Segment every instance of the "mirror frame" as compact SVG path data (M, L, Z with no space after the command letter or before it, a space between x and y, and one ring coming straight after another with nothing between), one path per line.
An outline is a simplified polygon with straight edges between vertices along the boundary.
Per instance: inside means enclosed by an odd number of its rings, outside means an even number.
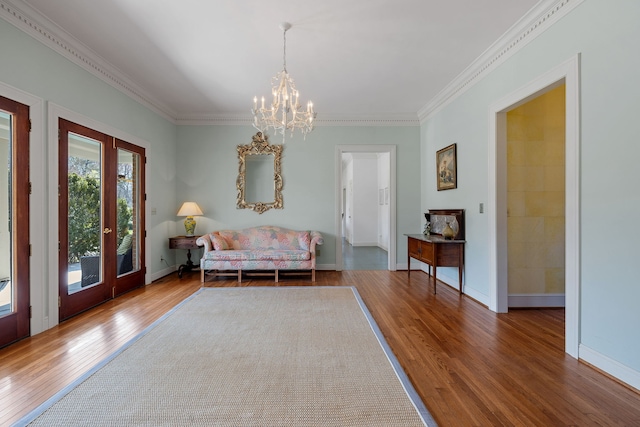
M247 145L238 145L237 148L239 164L239 171L236 183L237 191L237 209L250 209L261 214L270 209L283 209L283 199L282 194L283 182L281 172L281 156L283 145L270 145L268 141L268 135L258 132L252 138L252 143ZM247 203L245 199L246 177L246 163L247 157L253 155L274 155L274 201L270 202L263 202L259 201Z

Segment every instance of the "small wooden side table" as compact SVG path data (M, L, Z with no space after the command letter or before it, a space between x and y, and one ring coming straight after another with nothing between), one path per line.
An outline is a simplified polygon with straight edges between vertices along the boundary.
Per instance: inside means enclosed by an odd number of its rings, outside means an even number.
M178 270L178 275L181 279L184 271L190 271L198 267L191 261L191 249L198 249L199 247L196 243L198 236L177 236L169 238L169 247L172 249L187 249L187 260L186 264L181 264Z

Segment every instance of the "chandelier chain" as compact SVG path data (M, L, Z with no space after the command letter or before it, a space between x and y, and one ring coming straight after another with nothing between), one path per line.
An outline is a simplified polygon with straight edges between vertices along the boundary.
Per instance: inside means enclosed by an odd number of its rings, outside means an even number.
M285 72L287 72L286 63L286 34L287 30L285 29L283 32L283 68Z

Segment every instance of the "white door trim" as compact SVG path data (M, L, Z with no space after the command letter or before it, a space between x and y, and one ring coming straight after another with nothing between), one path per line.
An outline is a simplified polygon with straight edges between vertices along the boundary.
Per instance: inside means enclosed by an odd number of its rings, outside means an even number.
M343 267L342 250L342 240L343 236L342 231L341 205L342 201L342 155L345 153L388 153L390 158L390 165L389 206L390 210L389 215L389 237L388 260L388 269L391 271L396 271L396 196L396 145L337 145L335 152L335 180L336 184L335 193L335 219L336 241L336 271L342 271Z
M489 308L496 312L508 312L506 206L507 200L506 187L506 112L565 82L566 114L565 194L566 199L565 216L565 249L566 253L565 264L565 351L573 357L578 358L580 322L579 313L580 287L580 196L579 192L580 174L579 166L580 146L580 53L562 64L493 104L489 109L489 144L488 148L489 184L488 190L489 210L489 279L490 291Z

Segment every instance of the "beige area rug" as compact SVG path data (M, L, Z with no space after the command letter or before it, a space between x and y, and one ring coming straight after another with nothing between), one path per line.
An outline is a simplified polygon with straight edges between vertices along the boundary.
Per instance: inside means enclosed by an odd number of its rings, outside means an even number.
M112 356L22 420L17 425L52 426L188 426L413 426L436 425L401 369L355 289L350 287L249 287L245 288L203 288L175 308Z

